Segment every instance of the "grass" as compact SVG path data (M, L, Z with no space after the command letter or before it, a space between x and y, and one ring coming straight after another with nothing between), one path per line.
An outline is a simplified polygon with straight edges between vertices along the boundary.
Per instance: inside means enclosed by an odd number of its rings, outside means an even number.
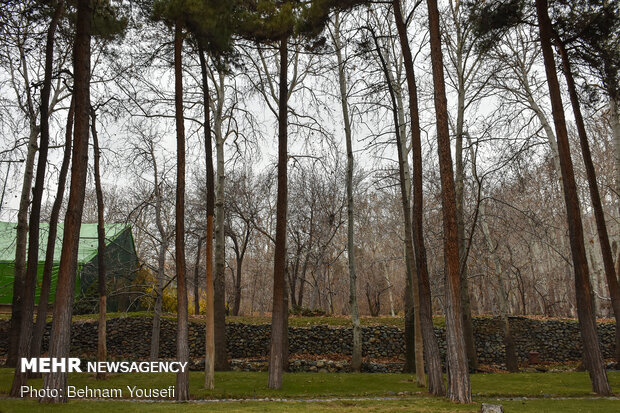
M571 372L545 373L503 373L475 374L471 375L472 393L479 397L545 397L550 395L562 397L586 397L592 395L591 383L587 372ZM620 394L620 371L609 371L608 376L610 384L613 390Z
M229 402L176 404L171 402L151 403L140 403L117 400L103 402L71 400L69 404L61 406L41 406L36 401L0 399L0 413L40 411L45 412L63 411L71 412L130 411L151 413L164 412L209 410L214 412L257 411L322 411L326 412L367 410L375 412L402 411L426 412L479 411L481 402L498 398L522 397L539 398L534 400L503 400L495 403L504 405L506 411L533 412L556 411L571 412L620 411L620 400L591 398L591 386L586 372L494 374L475 374L471 376L472 388L476 404L464 406L452 404L442 398L431 398L414 386L414 375L401 374L285 373L282 390L267 389L267 373L257 372L216 372L216 390L202 389L203 373L193 371L190 375L190 393L193 400L226 399L249 399ZM129 397L128 385L141 387L162 388L175 384L175 374L119 374L111 376L106 381L96 381L93 375L86 373L69 374L69 384L81 388L119 388L123 390L123 397ZM12 369L0 369L0 395L6 396L10 388L13 374ZM382 400L310 402L303 399L354 398L387 397L397 400ZM609 380L613 389L620 390L620 372L609 372ZM255 398L302 399L298 402L251 401ZM42 379L29 381L34 388L42 388ZM549 396L579 399L552 400Z
M262 398L268 397L277 398L377 397L395 396L400 392L423 393L414 383L415 375L382 373L366 374L334 373L285 373L282 390L272 390L267 388L267 372L216 372L216 390L206 390L202 388L203 372L190 372L190 393L194 399ZM476 397L544 397L550 395L565 397L587 397L592 395L588 374L584 372L563 372L559 373L509 373L471 374L472 392ZM74 373L69 375L69 384L79 387L101 388L110 387L126 389L127 385L134 385L140 383L148 383L149 387L162 388L175 384L175 375L165 373L137 374L130 373L111 375L106 381L97 381L91 373ZM0 395L8 395L13 377L13 370L4 368L0 370ZM620 392L620 372L613 371L608 374L612 389ZM42 387L42 379L28 381L34 388Z
M203 411L232 413L237 412L375 412L417 412L422 413L479 412L481 400L469 405L457 405L440 398L418 397L389 400L310 402L274 402L255 401L204 403L175 403L171 402L151 403L141 403L126 401L72 401L63 405L41 405L37 401L25 400L0 400L0 413L56 412L77 413L93 412L128 411L139 413L205 412ZM605 399L571 399L557 400L542 399L538 400L510 401L498 401L488 400L488 402L502 405L507 413L516 412L529 413L552 412L574 413L599 412L617 412L620 408L620 401Z
M315 317L293 316L289 316L289 325L296 327L309 327L319 325L328 325L334 327L352 327L352 322L350 317L340 316L321 316ZM360 321L362 326L390 326L404 328L404 318L401 316L392 317L388 316L381 316L379 317L362 317ZM271 317L263 316L228 316L226 322L233 323L238 323L258 325L262 325L271 324ZM443 317L437 317L436 323L441 323Z
M320 374L316 373L305 373L285 374L283 387L279 390L267 389L267 372L216 372L216 390L206 390L202 388L204 377L202 372L190 372L190 393L193 398L202 399L283 397L290 398L328 397L376 396L395 395L399 392L414 391L414 375L388 374L362 374L356 375L341 373ZM175 383L175 374L117 374L104 381L96 381L93 375L85 373L69 374L69 384L79 387L101 388L110 387L126 389L127 385L134 385L138 383L145 383L154 388L163 388ZM0 369L0 394L9 394L13 374L11 369ZM43 385L40 378L28 382L37 389Z
M291 411L302 412L357 412L361 411L384 412L400 411L405 412L474 412L479 411L480 405L459 406L440 399L423 398L417 399L378 401L343 401L314 403L300 402L231 402L206 404L197 404L153 403L143 404L132 402L95 402L73 401L63 406L43 406L34 401L0 401L0 411L4 413L15 412L72 412L76 413L91 412L102 412L110 410L152 413L165 412L196 412L200 411L221 412L287 412Z
M308 327L318 325L328 325L334 327L352 327L351 318L346 316L325 316L313 317L293 316L292 314L289 318L289 325L296 327ZM392 326L402 328L404 327L404 318L401 316L382 316L378 317L361 317L361 326ZM239 323L257 325L271 325L271 316L229 316L225 318L227 323ZM123 312L107 313L107 319L124 318L152 318L153 313L148 311L141 311L137 312ZM97 321L98 314L73 315L73 321ZM442 316L434 316L434 324L439 327L445 326L445 318ZM190 315L190 321L200 323L205 323L204 316L194 316ZM176 314L170 313L162 314L162 319L176 320ZM0 319L10 319L10 314L0 314ZM51 315L48 315L48 321L51 321Z
M328 325L334 327L351 327L352 324L350 316L325 316L309 317L289 315L289 325L296 327L309 327L317 325ZM395 317L387 316L372 317L366 316L361 317L361 326L391 326L400 328L404 328L404 317L400 315ZM255 316L226 316L226 323L239 323L257 325L267 325L271 324L271 316ZM140 311L136 312L115 312L107 313L108 319L123 318L152 318L153 313L149 311ZM73 321L97 321L98 314L73 315ZM433 319L435 327L445 327L445 316L434 316ZM190 321L200 323L205 323L204 316L197 316L189 315ZM176 320L176 314L172 313L164 313L161 318L169 320ZM0 313L0 319L10 319L10 313ZM609 319L598 319L598 323L609 323L614 321ZM558 320L577 322L577 319L562 318L558 318ZM473 318L488 318L491 316L485 315L480 315ZM537 316L530 317L543 320L548 318ZM48 321L51 321L51 315L48 315Z

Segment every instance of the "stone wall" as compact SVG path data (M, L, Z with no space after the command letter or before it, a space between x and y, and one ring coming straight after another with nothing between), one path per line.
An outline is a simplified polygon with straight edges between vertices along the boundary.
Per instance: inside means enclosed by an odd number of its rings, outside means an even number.
M527 359L529 352L537 351L542 361L558 361L581 360L581 348L578 325L576 321L536 320L520 317L515 317L510 320L516 342L518 356L522 361ZM107 348L111 357L135 359L148 358L150 347L151 319L142 317L112 318L107 322L108 336ZM330 327L324 324L310 327L289 327L290 354L328 355L336 353L349 355L351 351L352 334L351 329ZM226 326L230 358L263 358L268 354L270 331L270 325L254 325L231 323ZM363 328L363 354L371 359L403 357L404 341L402 330L396 327L378 326ZM498 318L474 318L475 336L479 359L482 364L502 364L504 355L500 325ZM72 332L71 355L92 359L96 353L97 325L95 321L74 322ZM175 321L166 319L162 321L161 344L161 358L174 358L176 351L175 336ZM202 358L204 351L204 325L193 321L189 329L191 357ZM613 357L615 328L612 323L599 324L599 334L605 359ZM9 320L0 320L0 357L6 357ZM445 359L445 328L435 327L442 355ZM51 324L48 324L44 342L46 350Z

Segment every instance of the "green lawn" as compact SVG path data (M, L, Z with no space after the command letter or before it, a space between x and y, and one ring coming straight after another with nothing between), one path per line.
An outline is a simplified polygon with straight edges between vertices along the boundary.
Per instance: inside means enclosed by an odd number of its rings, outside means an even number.
M399 393L423 394L423 389L417 388L414 383L415 375L382 373L370 374L330 373L285 373L282 390L272 390L267 388L267 372L216 372L216 390L206 390L202 388L203 372L190 372L190 394L196 399L253 398L273 397L278 398L376 397L385 396L395 396ZM545 397L549 395L565 397L586 397L591 395L591 388L588 375L584 372L564 372L560 373L515 373L471 374L472 392L476 397L484 398L493 397ZM69 375L69 384L78 387L87 386L91 388L119 387L125 389L125 386L145 383L154 388L163 388L175 384L175 375L171 373L129 373L112 375L105 381L95 380L94 375L86 373L74 373ZM9 392L13 376L12 369L2 368L0 372L0 395L5 395ZM620 394L620 372L609 372L609 378L612 388ZM28 382L35 388L42 386L42 379L35 379Z
M140 403L125 401L85 401L73 400L63 406L43 406L34 401L0 399L0 412L62 411L72 412L129 411L155 413L161 411L167 412L208 410L218 412L257 411L366 411L385 412L390 411L445 412L457 411L470 412L479 411L481 402L498 397L532 397L538 400L503 400L495 403L503 404L507 412L589 412L620 411L620 401L607 399L593 399L587 373L577 372L549 373L489 374L476 374L471 376L474 396L476 404L465 406L452 404L441 398L430 398L415 386L412 375L400 374L381 374L295 373L285 374L283 388L279 390L266 389L267 373L226 372L216 373L216 389L209 391L202 389L203 373L193 371L190 376L190 394L194 400L223 399L250 399L245 401L178 404L169 402L151 403ZM174 374L118 374L105 381L96 381L91 374L82 373L69 375L69 384L78 387L125 389L127 385L139 385L155 388L162 388L175 384ZM357 397L389 397L397 400L382 400L311 402L251 401L256 398L316 399ZM0 395L7 396L12 380L12 369L0 369ZM620 390L620 372L609 372L609 378L613 389ZM29 381L34 388L41 388L42 379ZM548 396L557 396L579 399L549 400ZM129 391L123 390L123 397L129 397Z

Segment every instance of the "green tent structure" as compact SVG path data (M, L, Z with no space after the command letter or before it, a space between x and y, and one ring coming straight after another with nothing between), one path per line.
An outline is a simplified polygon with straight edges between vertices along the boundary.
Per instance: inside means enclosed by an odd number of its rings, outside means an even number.
M105 257L108 298L107 303L107 311L126 311L137 305L135 282L138 263L131 227L123 224L110 224L105 226L106 242ZM81 224L78 254L78 267L75 285L74 314L97 312L98 294L97 224ZM12 305L16 242L16 223L0 222L0 306L5 307ZM35 293L35 304L38 304L49 229L49 224L41 223L39 237L40 250L39 255L37 289ZM59 262L61 254L64 225L59 223L57 240L55 246L50 297L50 304L55 301Z

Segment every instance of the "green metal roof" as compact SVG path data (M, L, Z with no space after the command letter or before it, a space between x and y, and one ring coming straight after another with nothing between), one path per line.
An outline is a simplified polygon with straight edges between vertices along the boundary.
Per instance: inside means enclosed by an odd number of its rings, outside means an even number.
M81 224L78 254L78 263L84 264L90 261L97 253L97 224ZM0 222L0 262L15 262L16 237L17 223ZM39 236L39 261L44 261L49 231L49 224L41 222ZM106 244L112 241L129 226L122 224L108 224L105 226ZM65 225L59 222L54 254L54 261L59 263L62 249L62 239Z

